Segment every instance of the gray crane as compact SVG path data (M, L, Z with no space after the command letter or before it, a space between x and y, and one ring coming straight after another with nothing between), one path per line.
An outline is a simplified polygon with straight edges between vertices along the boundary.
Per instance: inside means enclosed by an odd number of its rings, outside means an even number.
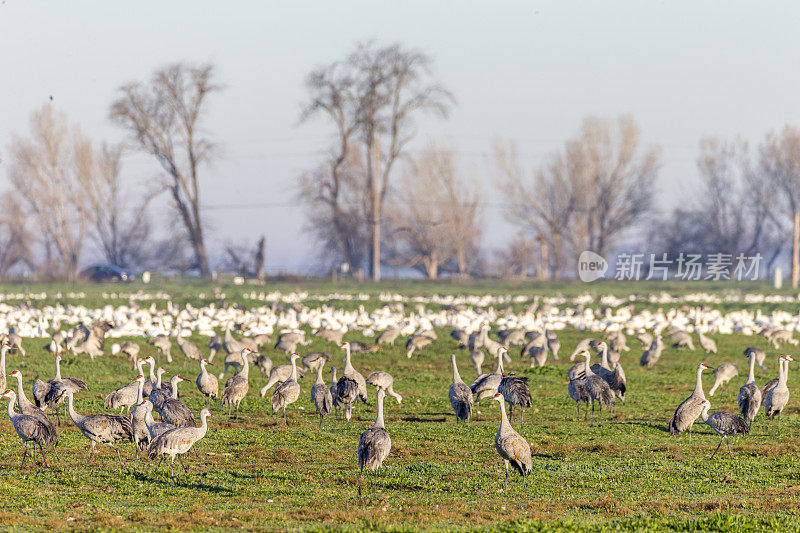
M326 352L312 352L302 357L301 362L304 370L308 372L316 372L318 366L321 366L333 359L330 354Z
M7 340L11 346L15 348L23 357L26 356L26 352L22 345L22 338L20 335L13 331L14 327L8 334L2 335L2 340Z
M120 409L120 414L127 408L126 414L130 413L130 409L138 403L141 399L145 378L141 373L134 381L117 389L106 396L104 402L105 409Z
M472 350L470 356L471 360L475 367L476 371L476 376L482 375L482 365L485 359L485 355L483 351L479 349L475 349L477 350Z
M61 355L55 356L56 372L54 378L46 383L37 379L34 383L32 389L35 403L40 408L44 406L55 409L56 411L58 425L60 426L60 407L65 398L60 392L66 388L74 393L84 390L88 390L88 387L84 381L78 378L61 376L60 364L62 360Z
M706 336L700 331L698 329L697 334L698 332L699 343L700 347L708 353L712 353L716 354L718 350L716 342L712 339Z
M765 369L764 362L766 357L765 353L762 349L754 347L749 347L744 350L744 355L748 357L751 352L754 356L756 362L763 371Z
M208 343L209 353L208 361L213 362L213 359L217 352L222 349L222 338L218 334L214 334L216 335L211 336Z
M82 415L75 412L73 402L73 389L66 388L62 394L66 393L68 400L68 413L74 424L91 443L91 452L89 462L93 458L96 444L103 444L109 446L117 452L119 462L122 466L121 456L119 450L115 445L116 443L133 440L133 432L130 420L126 417L108 414Z
M200 359L200 373L197 378L196 381L197 388L206 399L206 405L207 407L210 401L219 397L219 386L217 377L207 371L206 366L210 364L207 359Z
M450 337L458 343L458 348L464 348L468 346L469 342L469 335L466 331L459 329L454 328L450 333Z
M124 341L120 346L120 353L128 354L129 360L129 368L132 369L134 368L138 361L138 356L140 352L140 346L136 343L132 341Z
M384 389L388 395L394 397L399 405L401 404L403 399L401 395L394 391L393 386L394 379L392 375L384 371L377 371L369 374L366 379L367 383L376 387Z
M10 374L17 379L17 402L22 414L35 417L49 427L51 431L57 435L57 430L55 425L45 412L30 401L25 394L23 384L23 380L21 372L19 370L15 370Z
M184 362L184 367L187 359L188 360L198 361L202 359L202 354L200 349L197 345L179 335L176 338L176 342L179 348L185 357Z
M365 467L376 475L378 470L390 452L391 448L391 439L385 427L384 420L384 399L386 395L384 390L378 388L377 395L377 414L374 424L370 428L363 432L360 438L357 451L360 469L358 493L361 497L363 480L363 472Z
M286 414L286 407L292 404L299 398L300 392L300 387L297 378L297 373L296 362L300 357L298 353L293 353L290 358L292 369L289 379L285 381L276 388L271 399L271 405L273 409L273 413L280 409L282 409L286 426L288 427L288 420Z
M754 420L762 403L762 393L755 383L754 374L754 368L756 361L755 353L744 351L749 360L749 369L747 381L740 389L738 395L738 403L741 415L750 425Z
M776 377L767 382L762 389L762 398L766 398L767 393L777 385L780 379ZM783 367L785 361L786 355L782 355L778 357L779 367L779 377Z
M728 438L729 436L737 434L749 435L749 424L742 418L733 414L722 412L718 412L711 414L707 413L711 405L708 400L704 400L701 404L701 417L704 423L714 430L721 438L717 447L710 458L713 459L724 440L732 457L733 457Z
M345 351L343 375L355 381L358 386L358 399L360 399L362 403L366 403L367 397L367 393L366 380L359 372L355 370L351 362L351 346L349 342L343 342L342 347Z
M345 375L343 375L336 384L336 393L333 397L335 398L335 402L344 410L345 418L348 422L351 418L352 414L352 404L357 401L359 394L358 382L354 379Z
M592 365L591 369L608 383L615 396L621 400L624 405L625 401L625 396L627 389L627 383L626 376L622 367L618 361L613 364L613 370L610 362L608 358L609 352L608 345L604 342L600 342L594 347L600 351L601 357L601 364Z
M603 407L613 408L615 396L608 383L602 378L593 372L590 366L590 361L591 355L588 350L584 350L577 355L585 358L584 370L586 382L586 388L591 401L593 419L595 407L595 402L598 404L601 416Z
M326 385L322 376L322 372L324 367L324 362L317 367L317 373L316 380L311 389L311 398L317 413L320 416L319 429L322 429L323 423L323 418L329 414L333 409L333 399L331 390Z
M201 423L199 427L181 427L170 430L153 439L148 449L148 456L152 460L160 456L159 466L164 457L169 457L171 474L173 481L177 483L174 471L174 459L177 455L185 473L189 474L182 460L182 456L192 449L194 445L206 435L208 429L207 420L211 415L209 408L204 408L200 414Z
M172 344L168 335L160 334L155 336L148 339L148 343L153 346L157 348L161 354L166 357L168 363L172 363L172 358L171 354Z
M402 328L399 326L393 326L388 328L376 337L375 343L378 345L385 344L389 344L394 345L395 340L398 338L402 331ZM341 342L337 343L341 345Z
M778 432L780 432L780 421L783 409L788 405L789 395L789 390L787 385L789 366L789 362L793 361L792 355L786 355L781 358L782 365L780 363L778 383L766 392L764 398L764 411L765 417L769 418L770 422L777 416L778 418Z
M257 354L254 364L260 369L263 376L268 377L272 370L273 366L273 361L268 355L264 354Z
M290 365L282 365L274 366L270 371L268 380L265 386L260 389L260 397L265 397L266 393L273 385L285 382L291 374L292 366ZM301 369L297 367L296 371L299 377L304 377L306 373Z
M6 354L8 350L12 347L9 341L5 338L0 345L0 390L5 390L7 386L6 365Z
M576 403L577 413L577 417L579 420L580 408L580 403L586 403L585 416L585 420L588 416L588 408L590 400L591 400L587 389L587 384L584 373L580 371L580 374L574 377L570 377L568 387L568 394Z
M85 331L83 342L77 343L68 343L68 347L72 353L76 355L83 354L88 354L93 362L95 356L103 356L105 333L107 329L105 324L96 324L89 328L84 325L78 326Z
M506 346L515 345L522 345L526 343L525 336L525 331L517 329L510 330L501 330L497 332L498 337L501 343Z
M717 367L714 372L715 382L709 392L709 396L712 397L716 391L720 386L725 385L732 379L738 375L738 369L733 363L726 363Z
M15 430L24 443L24 453L22 463L23 466L27 457L28 449L28 444L31 440L39 447L45 466L49 466L43 451L43 445L51 447L56 454L55 449L58 442L58 436L54 429L44 423L36 417L15 412L14 407L16 399L16 395L11 389L6 389L1 397L9 400L8 407L8 415L11 420ZM33 460L35 461L35 446L32 455Z
M161 385L158 377L155 372L155 360L152 356L148 356L142 360L142 364L147 363L149 366L149 379L145 382L143 392L144 396L148 397L150 393L156 385L159 389Z
M154 388L148 397L153 406L156 411L161 412L162 405L167 399L171 398L178 399L178 383L184 380L181 375L175 374L170 380L168 390L163 387ZM159 381L160 383L163 373L163 368L160 368L158 373Z
M163 422L179 427L196 427L196 421L190 408L180 400L176 398L175 392L172 397L164 399L160 407L160 414ZM177 383L185 380L179 375L177 382L173 382L174 391L177 392Z
M503 460L505 465L505 480L504 489L506 493L509 474L509 464L522 476L524 489L526 486L526 477L532 472L532 457L530 447L527 441L513 429L506 415L504 397L501 393L497 393L492 398L500 404L501 416L501 422L495 437L495 446L498 453Z
M652 343L654 339L652 335L645 330L641 331L636 333L635 337L641 342L642 349L647 349Z
M337 370L336 366L331 368L332 380L332 384L329 390L332 396L333 408L336 413L338 418L339 409L344 407L338 402L338 394L337 390L338 386L337 374Z
M471 391L476 397L475 401L478 403L483 399L493 397L498 391L499 386L503 376L503 353L506 349L501 347L498 351L498 356L497 367L494 373L479 375L474 382L470 386Z
M515 405L520 406L521 416L521 427L524 427L524 409L532 406L531 394L528 383L528 378L514 375L512 372L508 374L504 374L498 387L498 392L504 396L506 402L510 404L510 418L513 418L513 409Z
M679 349L688 348L693 351L695 349L691 335L686 331L675 328L671 328L671 331L667 334L673 342L673 348Z
M679 405L669 423L669 431L670 435L676 437L684 431L688 430L689 438L689 443L691 443L691 431L693 423L699 418L702 406L702 402L706 400L702 384L702 372L709 368L706 364L701 362L697 367L696 372L696 382L695 387L691 395Z
M411 358L414 352L422 349L433 343L433 339L429 336L419 333L421 334L416 334L409 337L406 342L405 347L407 351L405 355L409 358Z
M152 410L152 403L147 400L143 400L137 404L134 408L131 420L131 424L134 444L137 450L137 454L147 449L151 441L151 435L147 423L147 416Z
M555 333L548 329L545 330L545 335L547 339L547 349L552 353L554 361L559 361L558 353L561 347L560 341L555 334Z
M244 363L241 371L237 374L226 381L224 389L221 395L222 406L229 405L229 419L231 418L232 410L234 403L236 406L236 414L238 419L238 412L241 402L246 395L249 389L249 354L253 352L248 348L243 348L241 354L241 359Z
M451 354L452 372L452 383L449 389L448 394L449 400L456 416L456 421L463 421L467 422L470 420L473 406L473 398L471 390L463 381L460 376L457 366L455 354Z
M323 339L333 343L337 345L341 344L344 332L341 329L337 330L328 328L320 328L314 333L319 337Z
M594 346L595 343L597 342L596 339L590 338L584 338L577 343L575 348L569 359L572 362L578 354L583 351L587 351Z
M657 335L655 339L651 343L649 347L642 355L640 361L640 366L650 368L654 366L660 358L663 348L663 342L661 336Z

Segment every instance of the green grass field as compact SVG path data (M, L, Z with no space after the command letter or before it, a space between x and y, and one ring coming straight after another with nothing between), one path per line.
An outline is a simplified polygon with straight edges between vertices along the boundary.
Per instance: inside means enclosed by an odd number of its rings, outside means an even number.
M120 469L113 450L103 448L88 465L88 443L70 422L61 428L60 461L52 470L28 463L20 469L22 447L6 415L0 415L0 525L5 529L94 529L403 530L431 529L516 531L639 530L722 530L729 531L800 530L800 432L798 372L789 373L791 397L780 434L759 416L749 437L733 439L734 459L722 448L714 461L708 459L719 441L702 423L696 424L692 444L669 437L665 427L677 404L692 392L695 365L703 359L711 366L734 361L741 375L711 398L712 410L736 411L736 395L747 374L742 350L751 343L767 349L764 339L737 335L716 337L720 355L666 349L655 370L640 370L638 341L628 339L633 351L622 354L629 385L628 404L619 406L615 417L594 425L575 418L575 406L567 394L568 359L534 371L512 350L512 370L530 378L533 401L522 430L516 417L512 423L531 444L534 468L525 492L518 476L511 477L508 494L503 493L503 464L494 449L494 435L499 424L499 408L487 401L477 407L473 422L456 425L446 394L451 380L449 354L455 350L463 379L469 383L475 375L467 350L458 351L444 328L438 341L409 360L399 343L376 354L354 355L353 364L362 374L384 369L395 375L395 388L404 398L402 405L387 397L385 419L394 446L376 483L369 475L363 497L358 497L356 449L360 433L372 424L375 413L374 387L369 401L349 424L329 416L320 432L309 396L313 376L301 380L302 398L288 410L290 426L285 428L282 419L257 392L266 380L254 369L240 420L228 421L219 404L213 405L209 434L185 460L190 472L177 487L171 482L168 468L135 461L132 444L122 446L126 465ZM76 397L76 409L83 414L104 412L102 396L133 378L124 357L107 355L93 364L84 356L66 358L61 373L85 378L91 390ZM27 358L9 353L6 371L22 370L28 395L34 378L51 379L54 368L43 339L26 340ZM193 383L199 369L178 359L166 369L191 379L181 385L182 395L196 413L204 405ZM768 371L757 374L759 386L777 375L776 350L768 349ZM335 345L317 339L303 351L328 350L341 368L341 352ZM567 357L583 333L567 329L559 334ZM277 365L285 362L285 355L269 351ZM205 291L208 287L190 287L181 295ZM349 333L345 339L364 340L358 333ZM141 340L144 355L155 351ZM706 392L714 380L706 373ZM163 288L179 295L180 286ZM425 285L402 289L422 292ZM514 288L492 287L501 294Z

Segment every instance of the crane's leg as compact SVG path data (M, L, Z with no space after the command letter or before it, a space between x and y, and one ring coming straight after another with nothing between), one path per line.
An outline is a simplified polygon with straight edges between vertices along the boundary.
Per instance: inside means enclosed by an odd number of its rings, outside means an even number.
M45 456L43 450L41 443L38 443L39 448L44 462L45 467L49 467Z
M525 427L524 426L524 409L520 408L521 418L521 428Z
M360 469L359 480L358 490L358 494L359 498L362 494L363 476L363 464L362 464Z
M231 420L232 416L232 410L233 406L232 403L229 403L229 421Z
M172 456L171 459L170 464L171 476L174 483L177 484L177 480L174 473L174 467L173 469L174 460L174 456Z
M283 408L283 414L285 422L286 427L288 427L288 420L286 415L285 406Z
M523 482L523 486L525 492L526 490L526 476L523 467L523 474L522 472Z
M323 416L321 413L320 415L319 430L321 430L323 426Z
M727 447L729 451L730 456L733 457L733 454L729 444L729 441L727 435L724 438Z
M118 459L121 467L123 464L121 459L121 455L119 449L112 444L108 444L111 448L115 450L118 456Z
M712 460L714 457L721 445L722 443L724 438L724 436L722 440L721 438L720 441L717 447L711 457Z
M505 465L505 474L504 489L504 493L507 493L507 486L509 474L509 464L507 460L504 461Z
M689 444L691 444L691 437L692 433L691 430L692 426L690 425L688 429L689 440Z
M187 470L183 461L182 460L182 455L178 455L179 460L181 465L183 468L185 473L188 474L188 470Z
M95 451L95 446L96 444L93 440L91 443L91 451L89 461L90 462L92 461L93 455Z
M25 441L24 446L24 452L23 459L21 465L22 466L24 466L27 456L28 450L28 441Z

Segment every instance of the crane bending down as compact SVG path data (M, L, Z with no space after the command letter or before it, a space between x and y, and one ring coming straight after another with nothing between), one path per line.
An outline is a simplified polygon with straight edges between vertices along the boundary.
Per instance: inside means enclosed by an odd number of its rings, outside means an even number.
M708 400L704 400L701 404L701 417L704 423L713 429L721 438L717 447L711 457L713 459L724 439L732 458L733 454L728 441L728 436L738 434L749 435L749 427L746 421L740 417L729 413L719 412L708 415L708 411L711 405Z
M399 405L401 404L403 399L401 395L394 391L393 386L394 379L392 375L387 372L381 371L377 371L369 374L366 379L367 383L378 388L383 388L387 393L387 395L394 397Z
M532 456L528 442L513 429L506 415L504 398L501 393L496 393L493 399L499 402L501 411L501 422L495 437L495 445L498 453L504 461L506 471L504 489L507 493L507 486L509 474L509 465L519 472L523 479L523 486L526 487L526 476L530 474L532 470Z
M391 439L385 427L383 413L384 398L387 395L383 389L378 389L377 394L377 413L375 421L372 427L363 432L359 441L357 453L359 462L360 471L358 493L361 497L363 480L363 471L365 467L370 470L377 476L377 472L391 450Z
M174 457L178 457L184 472L189 474L183 462L182 458L194 445L206 435L208 427L207 420L211 415L209 408L204 408L200 414L201 422L200 427L181 427L170 430L155 438L151 443L148 449L148 456L152 460L159 456L161 457L157 466L159 466L165 456L170 457L170 468L173 481L177 482L174 471Z

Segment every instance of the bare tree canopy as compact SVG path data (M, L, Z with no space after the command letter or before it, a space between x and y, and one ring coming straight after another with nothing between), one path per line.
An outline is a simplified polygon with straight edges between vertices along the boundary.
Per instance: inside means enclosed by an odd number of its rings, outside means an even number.
M6 191L0 198L3 208L0 212L0 275L7 276L14 267L20 264L24 264L32 271L34 270L33 251L34 238L29 227L26 213L18 195L11 191Z
M383 206L394 166L416 134L413 120L418 111L427 111L446 118L453 98L450 92L429 81L432 61L428 56L418 51L405 49L399 43L381 48L369 43L360 45L346 59L317 69L308 76L306 83L309 93L309 100L301 116L303 121L322 112L336 127L337 141L330 164L330 183L341 184L339 172L351 151L351 145L361 144L369 194L369 211L367 215L370 237L370 271L374 280L380 279L380 231Z
M573 266L580 251L590 250L605 256L610 252L622 234L640 222L649 211L653 197L654 183L660 164L658 146L642 147L641 130L630 115L622 115L615 120L595 117L584 118L579 136L571 140L529 179L519 167L514 144L495 143L495 158L501 173L501 186L508 201L513 204L510 213L512 219L537 235L542 234L550 250L550 267L555 277L561 275L564 269Z
M786 226L788 227L796 212L800 211L800 129L787 125L779 134L769 133L760 148L759 174L770 183L776 193L771 206L779 211L783 216Z
M451 148L430 144L417 159L408 165L397 190L391 195L387 210L388 237L386 246L390 260L395 265L416 268L421 271L430 279L437 279L444 269L457 273L462 277L468 276L477 259L480 238L479 201L481 194L475 183L462 179L458 174L454 152Z
M657 220L652 230L651 239L662 247L663 251L676 258L680 253L722 253L751 255L757 252L770 253L774 259L780 248L774 239L774 225L769 206L773 202L774 190L771 184L758 175L751 162L747 144L741 140L726 141L716 138L705 138L700 141L697 162L700 180L699 187L688 197L681 199L680 207L675 208L668 219Z
M86 232L86 208L80 182L91 172L91 144L78 128L70 128L65 115L47 104L31 115L30 136L26 138L13 134L9 150L11 163L9 173L11 183L24 200L31 217L41 233L42 242L51 273L65 275L71 279L75 278Z
M213 66L178 63L156 71L148 86L133 82L120 88L120 97L111 104L110 118L130 133L138 148L153 155L167 174L163 186L170 194L174 206L184 226L194 254L195 266L204 277L210 274L207 250L205 245L199 182L199 168L210 161L212 153L212 143L202 135L201 125L207 106L208 96L220 88L213 83Z

